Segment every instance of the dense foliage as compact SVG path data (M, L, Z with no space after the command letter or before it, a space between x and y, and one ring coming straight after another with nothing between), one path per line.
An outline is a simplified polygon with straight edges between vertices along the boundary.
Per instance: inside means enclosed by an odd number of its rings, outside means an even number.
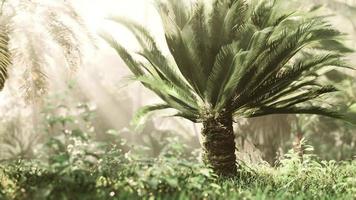
M296 154L288 154L288 158L284 159L279 167L274 169L266 166L242 166L236 178L229 180L220 180L207 168L193 159L181 158L180 144L174 143L155 160L144 160L139 155L122 154L120 149L114 147L107 149L105 153L101 154L99 160L94 164L81 157L79 159L72 155L66 158L62 158L50 164L46 164L38 161L31 161L21 160L2 164L0 171L0 198L5 199L234 199L239 198L248 199L356 199L356 183L354 177L356 176L355 161L337 163L333 161L318 161L310 155L306 155L302 163ZM76 152L80 155L86 154L83 152Z
M97 115L90 105L84 103L73 107L65 107L61 104L49 104L43 112L44 120L42 128L49 137L42 144L35 148L37 153L35 158L29 159L18 158L3 160L0 165L0 199L230 199L234 198L257 199L355 199L356 187L356 165L355 161L322 161L312 154L313 148L303 143L301 147L305 153L301 155L297 149L292 150L281 159L278 166L274 168L266 164L255 164L240 162L237 176L231 179L221 179L200 162L199 155L200 151L192 151L187 142L176 136L171 135L160 139L161 145L156 156L147 156L149 152L142 150L152 148L149 143L133 144L123 138L120 132L108 129L107 134L114 136L111 140L105 142L96 139L97 130L93 126Z
M107 35L102 36L117 52L132 72L137 80L160 97L164 103L146 107L141 111L140 116L152 111L173 108L178 112L175 116L180 116L195 122L205 122L211 118L228 117L230 113L236 118L253 117L274 114L296 113L317 114L342 118L331 109L325 108L313 101L324 94L338 91L335 87L320 80L325 72L336 67L349 67L343 59L346 53L354 52L341 43L344 35L330 24L312 11L306 12L282 10L284 3L278 0L272 1L247 2L239 0L209 1L182 1L174 0L162 1L156 0L157 10L161 18L169 53L163 52L157 44L156 40L146 28L130 20L114 16L112 20L125 26L133 33L142 48L137 53L130 52L113 38Z

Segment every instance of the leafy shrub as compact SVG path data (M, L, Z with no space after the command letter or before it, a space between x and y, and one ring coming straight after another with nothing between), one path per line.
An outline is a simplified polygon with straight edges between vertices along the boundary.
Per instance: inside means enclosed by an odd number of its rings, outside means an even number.
M239 176L233 179L226 180L220 179L209 169L196 160L196 155L192 154L190 159L180 157L184 151L184 145L180 144L176 139L172 138L170 144L158 158L148 159L142 155L129 152L124 153L118 146L103 146L103 152L98 154L98 161L89 165L64 164L67 162L45 162L38 160L22 160L2 164L0 172L0 194L3 199L355 199L356 189L356 161L342 162L338 163L334 161L318 161L316 157L307 150L302 159L296 152L290 151L276 169L265 165L242 165L239 170ZM84 156L77 159L82 159L82 163L86 163ZM67 167L57 167L62 164Z

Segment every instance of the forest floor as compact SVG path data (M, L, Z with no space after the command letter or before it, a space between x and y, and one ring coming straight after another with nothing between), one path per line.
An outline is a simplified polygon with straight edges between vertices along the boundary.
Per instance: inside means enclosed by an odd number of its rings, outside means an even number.
M221 179L214 175L210 169L205 167L196 160L183 157L179 150L173 148L167 150L157 158L148 160L138 155L127 153L122 153L120 149L111 148L101 154L99 159L90 158L83 152L76 152L76 154L58 153L48 161L38 160L20 160L2 163L0 167L0 199L145 199L314 199L347 200L356 199L356 161L337 162L333 161L319 161L314 155L303 155L303 161L291 152L280 162L279 166L273 168L266 165L240 165L239 175L231 179Z

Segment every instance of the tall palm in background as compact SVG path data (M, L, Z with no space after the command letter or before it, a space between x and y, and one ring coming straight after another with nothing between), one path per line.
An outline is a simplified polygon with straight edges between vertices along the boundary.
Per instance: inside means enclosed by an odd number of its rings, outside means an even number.
M136 77L143 85L157 94L165 103L144 107L137 116L142 116L151 111L170 108L178 111L175 115L203 124L202 135L204 139L202 143L204 152L203 159L218 175L228 176L236 174L237 168L236 163L233 123L234 119L255 117L272 114L301 113L325 115L330 117L343 118L340 115L312 101L324 94L337 91L332 85L322 85L317 78L331 66L338 67L347 67L342 60L342 53L349 50L339 41L343 35L320 18L308 13L281 13L283 4L278 1L254 1L247 3L242 0L229 0L195 1L168 0L164 2L157 1L156 6L162 20L166 41L171 54L166 55L160 51L154 39L146 29L132 21L121 18L112 19L126 26L135 36L142 47L142 51L132 54L108 35L103 36L119 54Z
M55 57L52 53L56 54L56 49L60 49L59 52L64 58L64 66L73 69L77 68L81 63L82 59L85 39L93 40L83 21L71 4L64 2L48 2L39 0L33 1L2 0L0 4L0 39L1 43L0 88L2 90L8 75L11 59L14 66L25 66L17 70L22 72L21 77L24 81L20 84L24 90L24 94L27 99L32 99L45 94L47 86L47 71Z
M63 76L59 76L59 72L72 72L81 65L86 45L92 43L93 38L86 27L82 19L70 3L63 1L50 1L36 0L32 1L24 0L0 0L0 91L8 95L7 99L12 99L10 103L14 103L11 108L5 108L1 110L0 123L15 121L13 126L2 126L0 132L0 146L1 152L5 152L15 146L16 148L13 154L18 153L18 157L26 157L24 153L31 155L32 145L36 143L41 137L39 129L40 114L43 104L43 97L47 92L49 85L48 76L52 80L60 77L64 83ZM30 110L30 112L16 112L15 110L20 107L24 110ZM50 73L52 66L57 68L51 72L56 71L55 77ZM19 121L27 122L26 126L18 124ZM8 91L2 91L7 82ZM18 148L16 147L26 144L26 148ZM17 88L12 92L11 87ZM12 140L16 142L9 143ZM11 79L8 80L9 75Z
M0 16L0 50L1 48L0 55L0 92L3 88L8 75L7 71L9 66L11 63L10 61L11 59L9 47L9 37L8 33L9 29L7 21L7 18Z

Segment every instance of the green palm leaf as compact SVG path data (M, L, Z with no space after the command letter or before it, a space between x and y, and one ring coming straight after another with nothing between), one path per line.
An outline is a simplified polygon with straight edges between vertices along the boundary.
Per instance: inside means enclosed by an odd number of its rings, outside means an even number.
M0 24L0 91L4 88L5 82L8 77L8 68L10 65L11 64L9 46L9 42L8 29L6 24Z
M155 104L157 105L153 105L145 106L139 109L135 114L132 119L131 124L132 125L135 127L138 127L144 124L148 115L149 114L154 111L166 109L171 108L169 105L165 104Z
M127 19L119 18L111 18L129 29L137 39L142 48L136 55L132 54L111 39L107 39L117 51L140 82L153 91L170 107L178 111L177 116L184 117L192 121L204 121L207 117L223 115L227 113L232 113L236 116L245 116L250 117L278 113L300 113L317 114L340 118L332 112L322 107L310 106L313 101L329 93L337 91L330 84L322 82L320 78L325 72L335 68L349 66L343 59L344 55L353 51L341 42L345 35L335 29L321 17L317 16L312 12L289 11L284 3L278 0L272 1L215 0L205 1L156 0L155 4L162 21L165 38L170 55L163 54L158 47L156 41L144 27ZM138 55L143 58L145 62L139 62L134 59Z

